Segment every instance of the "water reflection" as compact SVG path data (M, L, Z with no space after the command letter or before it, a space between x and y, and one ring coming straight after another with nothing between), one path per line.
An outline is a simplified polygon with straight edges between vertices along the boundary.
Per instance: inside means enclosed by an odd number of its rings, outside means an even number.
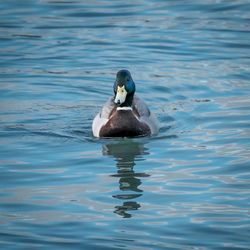
M140 204L134 200L142 195L143 190L139 187L141 184L141 177L146 177L150 175L146 175L148 174L133 171L137 161L143 161L144 159L143 155L150 154L146 151L149 149L145 147L145 143L139 141L135 141L131 139L125 139L117 141L106 144L103 144L103 155L111 155L115 158L116 162L117 169L117 173L110 176L119 178L119 189L123 192L112 197L124 201L122 205L116 206L114 212L120 215L125 218L129 218L132 216L127 211L137 210L140 208Z

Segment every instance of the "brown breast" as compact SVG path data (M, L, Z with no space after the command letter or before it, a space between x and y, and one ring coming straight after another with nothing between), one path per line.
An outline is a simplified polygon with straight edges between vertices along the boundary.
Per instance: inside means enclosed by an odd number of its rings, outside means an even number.
M150 129L147 124L138 121L131 110L121 110L113 112L109 120L106 125L101 128L100 133L99 132L100 137L129 137L144 136L149 135L151 134Z

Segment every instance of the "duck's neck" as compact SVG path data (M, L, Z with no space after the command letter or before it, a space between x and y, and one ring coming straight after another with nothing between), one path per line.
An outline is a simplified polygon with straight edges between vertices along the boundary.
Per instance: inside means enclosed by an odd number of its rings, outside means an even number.
M133 94L127 95L125 102L120 105L120 107L131 107L133 102L134 92Z

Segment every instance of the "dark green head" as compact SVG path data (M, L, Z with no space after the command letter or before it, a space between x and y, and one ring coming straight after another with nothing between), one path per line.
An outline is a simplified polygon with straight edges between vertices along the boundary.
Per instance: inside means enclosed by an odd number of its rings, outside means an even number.
M135 84L133 80L129 71L127 70L121 70L119 71L118 71L114 85L114 90L115 96L114 101L117 105L118 106L122 107L131 106L132 104L133 98L135 91Z

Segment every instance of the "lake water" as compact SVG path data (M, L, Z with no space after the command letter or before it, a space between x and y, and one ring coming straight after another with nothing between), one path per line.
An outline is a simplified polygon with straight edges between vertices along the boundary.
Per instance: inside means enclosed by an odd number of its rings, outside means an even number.
M250 1L211 0L173 1L158 0L106 1L9 0L0 2L0 102L0 249L206 249L250 249L250 38ZM113 95L112 85L117 71L125 68L130 70L137 87L137 93L157 116L161 125L158 136L130 139L97 139L92 136L91 125L94 117L109 97Z

